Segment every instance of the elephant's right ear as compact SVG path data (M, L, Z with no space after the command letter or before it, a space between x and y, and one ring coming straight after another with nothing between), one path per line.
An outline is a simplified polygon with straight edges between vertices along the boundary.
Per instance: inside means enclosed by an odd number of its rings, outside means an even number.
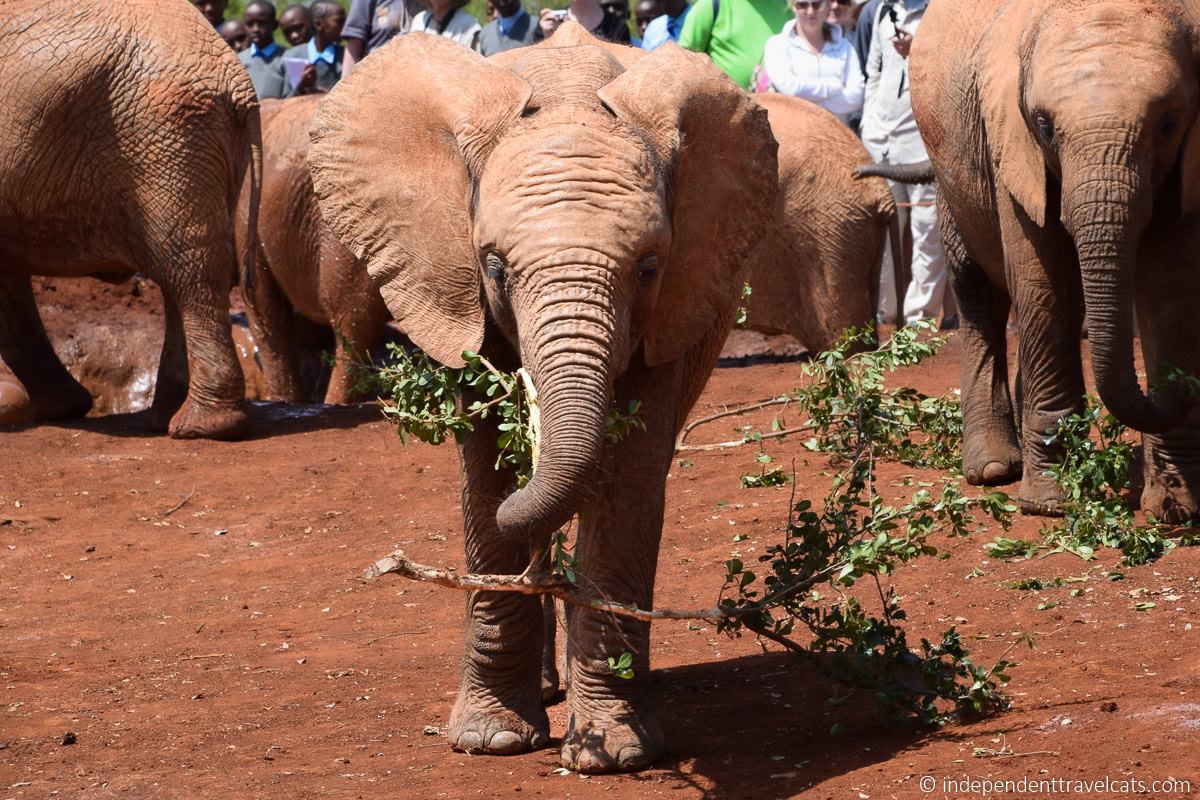
M1009 8L997 19L977 55L981 107L996 180L1016 201L1039 227L1045 225L1046 203L1046 164L1042 150L1029 128L1022 111L1022 75L1020 50L1029 18L1019 9Z
M506 127L522 114L532 90L524 80L452 40L417 33L400 36L364 60L324 100L313 122L309 160L315 190L325 220L350 251L365 264L389 309L407 335L432 357L449 366L462 366L462 351L480 349L484 325L478 262L472 242L470 216L471 170L479 168Z

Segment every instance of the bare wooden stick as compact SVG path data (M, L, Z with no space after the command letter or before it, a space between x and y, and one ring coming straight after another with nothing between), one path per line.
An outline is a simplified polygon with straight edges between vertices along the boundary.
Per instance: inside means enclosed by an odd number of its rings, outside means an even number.
M788 405L793 399L785 396L737 407L693 420L683 427L676 441L676 449L682 449L688 434L697 427L720 419L743 414L748 412L778 405Z
M413 562L399 549L376 562L365 570L363 578L374 579L386 574L396 574L409 579L437 584L449 588L468 591L498 591L534 595L550 595L571 604L643 621L664 620L720 620L729 616L718 608L695 610L680 610L665 608L645 610L629 604L581 596L577 586L562 576L550 574L523 575L469 574L457 575L449 571Z
M169 509L163 512L160 516L165 517L169 516L184 506L192 497L196 491L196 487L194 485L190 492L178 503Z
M785 437L793 434L813 431L816 427L807 425L763 434L757 439L743 439L703 445L695 445L677 444L675 452L701 452L732 448L757 443L758 441Z

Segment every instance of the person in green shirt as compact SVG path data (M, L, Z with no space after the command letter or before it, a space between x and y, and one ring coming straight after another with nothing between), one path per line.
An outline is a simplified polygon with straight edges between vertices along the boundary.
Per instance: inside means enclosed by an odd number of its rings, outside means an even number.
M707 54L720 69L743 88L748 88L753 70L762 58L765 44L770 37L779 33L793 16L787 0L695 0L679 38L679 45L687 49Z

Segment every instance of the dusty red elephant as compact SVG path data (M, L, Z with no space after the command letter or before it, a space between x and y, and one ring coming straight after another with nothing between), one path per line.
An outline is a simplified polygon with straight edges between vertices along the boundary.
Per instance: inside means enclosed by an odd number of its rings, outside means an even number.
M259 361L266 380L265 399L304 403L315 399L302 378L300 360L302 344L314 338L309 328L316 326L333 330L336 358L324 396L326 403L346 403L352 401L353 362L368 362L372 350L383 341L390 314L366 270L337 239L320 215L308 168L309 132L322 95L308 95L282 100L267 100L262 103L263 176L258 224L260 245L252 279L243 288L249 320L258 348ZM238 217L238 239L245 242L249 208L249 191L245 191Z
M774 214L777 178L776 147L764 111L703 57L669 45L650 53L600 42L569 21L545 43L485 59L451 41L418 33L399 37L366 59L329 94L314 123L311 161L316 192L327 222L380 283L384 299L406 334L439 362L461 365L463 350L480 351L500 367L526 367L539 393L542 425L540 461L527 487L513 492L515 475L495 470L497 429L489 424L466 435L462 450L466 568L481 573L520 573L553 532L578 513L577 565L601 594L645 607L651 604L668 473L676 434L712 370L738 305L747 256ZM649 625L572 606L567 612L567 729L562 741L561 762L586 773L645 768L666 748L649 686ZM550 734L541 690L542 616L538 599L482 592L468 597L461 684L448 731L452 746L472 752L506 755L546 745ZM622 406L641 400L645 429L612 444L603 433L612 400ZM633 650L635 678L627 681L611 672L605 658Z
M1169 366L1200 374L1195 318L1200 302L1200 4L1192 0L1098 0L1064 3L1051 0L941 0L931 4L912 47L912 104L939 183L939 218L963 322L964 472L971 483L1001 483L1022 477L1018 498L1029 513L1057 513L1063 490L1046 472L1060 455L1047 437L1062 417L1081 410L1085 391L1079 342L1085 315L1096 387L1105 405L1126 425L1146 433L1143 508L1164 519L1182 519L1200 514L1200 411L1191 392L1158 380ZM1014 306L1020 335L1015 412L1008 381L1005 325ZM1134 361L1134 307L1150 385L1141 388Z
M163 287L166 329L151 417L175 437L231 438L244 433L243 378L233 347L228 314L229 292L239 265L233 242L233 213L245 172L259 168L259 115L251 82L237 59L199 12L186 3L131 0L113 5L39 0L10 0L4 4L0 32L0 65L5 66L0 126L0 356L27 390L33 420L81 417L91 408L92 398L61 365L44 331L31 290L30 275L128 277L140 271Z

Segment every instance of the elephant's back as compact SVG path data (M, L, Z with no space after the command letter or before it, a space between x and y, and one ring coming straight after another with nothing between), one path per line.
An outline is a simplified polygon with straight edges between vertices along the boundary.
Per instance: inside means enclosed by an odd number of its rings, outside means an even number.
M168 151L183 159L208 159L207 172L222 173L219 184L238 176L245 159L246 136L236 135L256 126L257 104L245 69L199 12L187 3L128 0L115 4L8 0L0 6L0 64L6 76L0 95L7 112L0 116L0 166L8 186L32 188L23 205L42 195L48 203L61 204L64 191L99 197L111 196L114 184L153 180L166 163L152 154Z
M941 0L929 5L913 43L910 58L911 94L914 114L926 145L931 151L936 151L945 136L947 120L960 120L965 112L963 105L972 102L975 79L974 60L977 47L996 17L1013 0Z
M331 323L327 287L341 285L340 276L326 274L347 272L353 259L324 223L316 199L308 166L311 127L322 95L306 95L287 99L263 101L261 114L264 161L262 199L259 218L259 233L272 275L295 309L312 321L325 326Z
M767 111L771 128L779 145L778 156L781 193L789 213L806 216L810 221L817 217L828 217L862 223L892 209L890 190L883 179L858 180L853 177L854 167L873 162L870 155L850 129L834 115L807 101L778 94L756 95L756 99Z

